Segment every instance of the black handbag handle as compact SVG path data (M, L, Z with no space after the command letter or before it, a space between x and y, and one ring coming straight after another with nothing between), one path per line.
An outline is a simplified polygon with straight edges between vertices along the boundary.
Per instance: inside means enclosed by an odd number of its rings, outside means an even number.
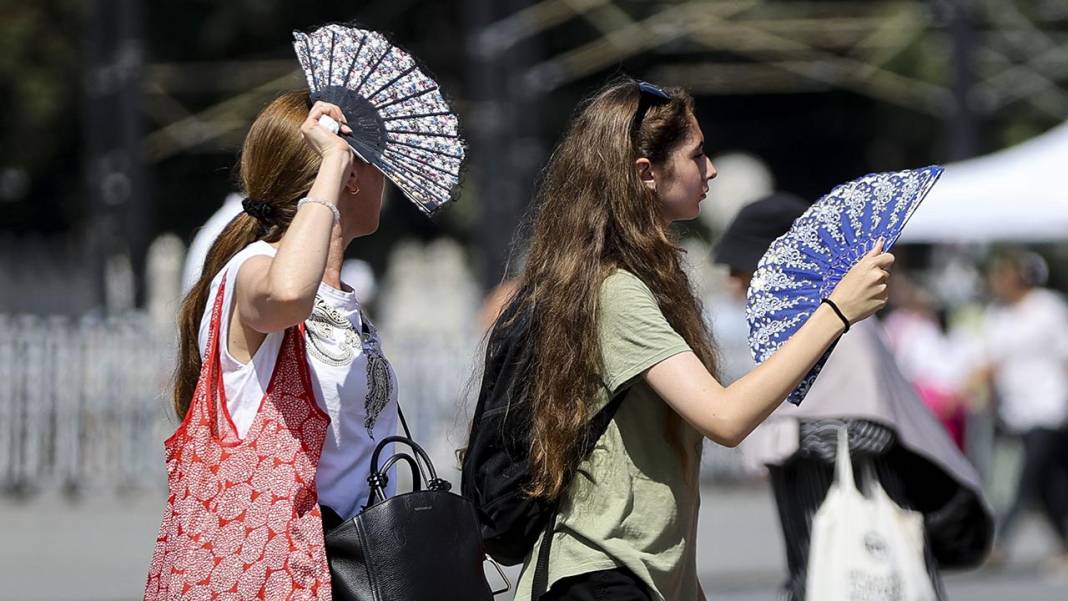
M407 463L411 471L413 490L418 491L422 489L422 474L418 464L412 456L404 453L396 453L386 460L383 465L380 472L382 474L388 474L393 465L399 461L403 461ZM384 490L379 493L384 497Z
M416 490L420 490L419 485L420 464L426 467L428 473L427 484L427 490L436 490L447 491L451 489L451 485L448 481L438 478L434 466L425 450L410 438L403 436L389 436L379 442L372 455L370 469L371 473L368 479L370 486L370 493L366 507L370 507L378 501L386 499L385 488L389 478L386 473L401 457L413 467L413 476L416 486ZM383 448L390 443L399 443L407 445L414 451L415 457L402 452L392 455L380 471L379 466L379 461Z
M385 446L392 443L401 443L409 446L426 466L432 480L437 478L436 472L428 455L422 447L416 443L410 437L395 435L382 439L376 447L372 455L370 469L372 473L379 473L379 459Z

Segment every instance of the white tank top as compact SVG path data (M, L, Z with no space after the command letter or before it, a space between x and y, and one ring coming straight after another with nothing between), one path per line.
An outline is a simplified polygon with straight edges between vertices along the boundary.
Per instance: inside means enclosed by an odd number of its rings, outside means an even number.
M316 401L331 419L318 467L316 483L320 503L329 507L346 519L358 513L368 500L370 457L378 441L395 433L397 425L397 390L395 374L382 353L377 331L362 313L355 294L320 283L311 316L305 321L305 337L308 361ZM276 249L264 241L257 241L236 254L213 279L208 298L215 298L224 273L227 279L223 303L223 320L220 326L220 358L228 410L239 435L243 437L251 426L272 374L284 335L281 331L268 334L249 362L242 363L232 357L226 344L233 308L233 292L237 275L244 262L254 256L275 256ZM199 347L202 357L206 355L211 307L209 303L200 322Z

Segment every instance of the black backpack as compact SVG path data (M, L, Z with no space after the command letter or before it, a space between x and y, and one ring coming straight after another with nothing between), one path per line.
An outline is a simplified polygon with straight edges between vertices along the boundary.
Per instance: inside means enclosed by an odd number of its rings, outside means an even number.
M528 401L531 381L532 349L529 340L532 318L527 304L515 298L498 320L488 340L482 381L466 450L462 464L461 491L477 508L485 551L495 560L506 565L518 564L530 553L540 535L553 527L557 503L529 497L525 492L531 482L529 461L531 409ZM591 419L584 452L590 453L612 418L623 395L618 395ZM534 580L535 593L543 593L551 536L541 548Z

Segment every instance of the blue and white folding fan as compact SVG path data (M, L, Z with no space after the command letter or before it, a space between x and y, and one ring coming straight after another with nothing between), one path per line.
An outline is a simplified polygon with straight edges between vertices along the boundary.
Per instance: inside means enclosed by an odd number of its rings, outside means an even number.
M788 232L774 241L760 261L752 279L747 298L747 317L750 329L749 342L755 361L762 363L799 329L849 270L882 238L887 252L897 240L904 226L942 173L941 166L929 166L921 169L871 174L838 186L821 198L796 220ZM798 405L811 387L827 359L829 350L786 399Z
M339 105L353 133L343 136L360 157L377 168L426 214L431 215L452 198L459 183L465 147L459 135L457 119L443 97L436 82L421 71L414 59L378 33L340 24L329 24L307 34L294 30L294 48L309 85L312 102L323 101Z

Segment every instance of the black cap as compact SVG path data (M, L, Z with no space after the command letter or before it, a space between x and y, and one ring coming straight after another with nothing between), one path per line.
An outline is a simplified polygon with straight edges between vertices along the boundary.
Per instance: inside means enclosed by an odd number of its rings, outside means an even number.
M807 210L810 205L798 197L787 193L777 192L751 203L742 208L734 218L717 244L714 253L715 262L726 265L734 270L749 273L755 272L759 261L773 241L787 232L795 220Z

